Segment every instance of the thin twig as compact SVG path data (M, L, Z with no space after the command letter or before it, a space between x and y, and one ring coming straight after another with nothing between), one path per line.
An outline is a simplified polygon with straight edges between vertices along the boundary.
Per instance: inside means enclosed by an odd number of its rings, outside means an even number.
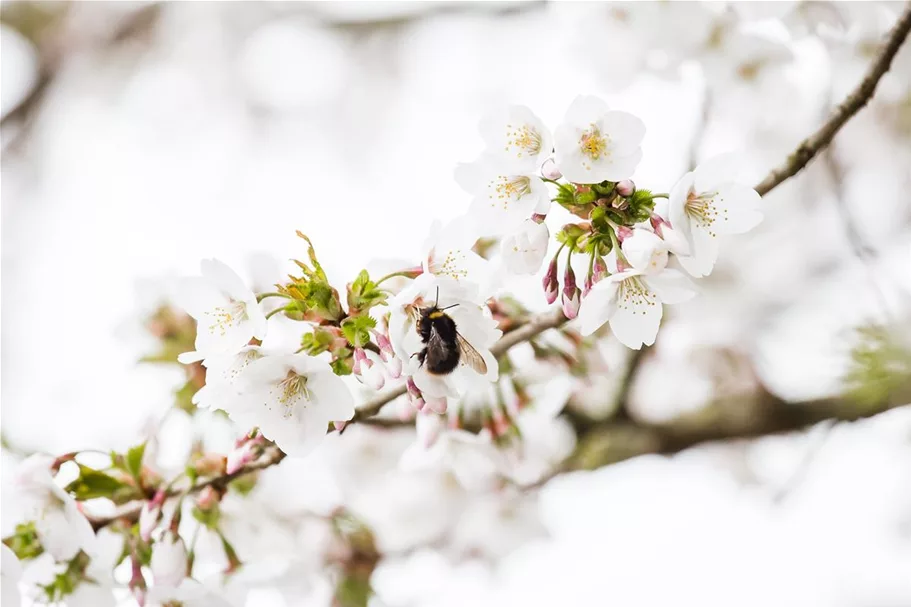
M268 468L281 462L287 455L276 447L270 447L255 461L230 474L221 475L198 483L184 490L170 490L168 497L191 495L195 494L210 486L223 490L234 480L256 471ZM131 522L137 521L144 501L132 502L121 507L117 513L109 517L90 517L89 520L96 531L101 528L120 520Z
M760 195L764 195L803 169L821 150L827 146L842 127L859 111L866 105L873 96L879 81L890 68L892 61L911 30L911 3L908 3L903 13L888 34L884 45L861 82L834 111L829 118L814 134L802 141L782 166L772 170L768 176L756 186L756 190Z

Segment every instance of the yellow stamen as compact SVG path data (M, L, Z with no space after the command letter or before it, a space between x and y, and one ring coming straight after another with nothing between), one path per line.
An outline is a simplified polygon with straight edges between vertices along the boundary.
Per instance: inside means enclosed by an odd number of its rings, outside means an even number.
M515 151L517 158L521 158L525 155L532 156L538 154L541 150L542 142L542 138L540 134L535 128L528 125L514 126L508 123L506 126L506 144L505 151L510 152Z

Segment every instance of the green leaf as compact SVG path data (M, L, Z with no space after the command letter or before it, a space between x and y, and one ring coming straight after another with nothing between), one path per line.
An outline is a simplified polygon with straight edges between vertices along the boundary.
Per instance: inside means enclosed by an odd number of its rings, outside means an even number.
M146 443L144 442L139 445L133 447L129 449L126 455L125 462L127 471L138 481L141 473L144 454Z
M328 283L327 277L317 259L313 245L309 238L300 231L296 231L297 236L305 240L308 245L308 257L313 267L313 272L312 276ZM299 267L301 265L298 261Z
M371 280L366 270L362 270L353 282L348 285L347 301L349 310L349 315L354 316L359 315L373 307L384 303L387 298L387 293L379 288L376 283Z
M345 318L340 327L345 337L352 346L356 348L363 348L371 341L369 330L375 328L376 322L372 317L364 315Z
M16 555L19 560L25 560L35 558L43 553L43 548L38 537L34 522L29 520L29 522L17 524L12 535L3 539L3 543L7 545Z
M134 493L135 489L117 479L97 470L88 467L81 464L77 464L79 468L79 477L64 488L78 500L84 500L104 497L113 499L117 495L120 500L124 492Z
M337 358L330 363L330 366L335 374L339 376L350 375L353 371L353 357L343 357Z

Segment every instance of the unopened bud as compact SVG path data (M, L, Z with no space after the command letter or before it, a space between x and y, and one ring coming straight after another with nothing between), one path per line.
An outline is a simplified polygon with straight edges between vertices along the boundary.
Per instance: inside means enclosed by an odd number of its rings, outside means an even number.
M384 362L389 362L389 360L395 357L395 352L389 339L384 334L377 332L375 335L376 343L380 350L380 355Z
M157 491L152 500L144 503L140 511L138 524L140 538L144 541L148 542L151 537L152 533L162 519L162 506L166 498L166 492L162 490Z
M557 166L553 158L549 158L542 164L541 173L544 178L552 180L558 180L564 176Z
M608 275L608 270L605 262L602 257L597 257L593 265L592 280L593 284L595 284Z
M586 297L591 290L593 286L594 282L593 277L593 272L586 275L583 284L582 297Z
M547 215L536 213L532 215L531 220L538 224L542 224L545 220Z
M361 348L355 348L354 353L354 361L352 370L355 375L360 375L372 364L367 357L365 351Z
M403 368L403 363L398 357L392 356L386 361L386 371L392 379L398 379L401 375Z
M559 293L559 283L557 277L558 270L556 256L551 262L545 275L542 281L542 284L547 302L551 304L555 302Z
M335 421L334 420L333 425L337 432L341 433L345 428L346 427L348 422L346 421Z
M412 377L409 377L406 382L406 387L408 392L412 397L417 398L421 396L421 392L414 382Z
M216 506L217 506L221 499L221 493L210 485L201 490L196 499L196 506L203 512L209 512Z
M226 474L233 474L248 464L256 460L262 452L264 444L264 439L260 434L251 439L246 438L239 442L236 448L228 454L226 464Z
M616 231L616 234L619 241L621 243L627 238L633 235L633 230L626 226L619 226Z
M636 189L635 183L631 180L627 180L629 179L617 182L615 187L617 192L620 196L627 197L631 196L635 193Z
M581 292L577 287L571 291L563 290L562 303L563 314L567 319L571 320L575 318L578 314L580 306Z

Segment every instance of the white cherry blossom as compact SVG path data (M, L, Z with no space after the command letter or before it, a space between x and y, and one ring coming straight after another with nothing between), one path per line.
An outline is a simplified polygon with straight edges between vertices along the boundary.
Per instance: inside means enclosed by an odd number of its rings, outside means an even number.
M550 132L539 118L528 108L524 106L513 105L491 114L481 120L480 131L486 145L485 151L510 170L522 173L533 173L552 152L552 141Z
M550 194L546 185L539 177L531 173L522 173L510 170L497 163L496 159L486 155L473 163L458 165L454 175L458 184L473 197L469 212L476 222L480 233L487 235L500 234L514 229L534 214L547 214L551 203Z
M478 238L477 226L471 215L463 215L444 225L437 220L432 224L430 233L423 246L422 268L424 272L443 277L448 277L458 281L470 281L481 287L485 294L492 289L492 271L489 262L476 253L472 249Z
M421 431L422 436L403 452L399 464L404 471L413 471L442 469L450 471L462 486L471 489L489 487L499 474L499 455L487 432L476 434L463 430L446 428L442 417L434 414L418 415L418 427L429 426L433 429ZM435 433L431 440L427 440L430 433Z
M201 408L224 409L230 408L230 400L237 398L238 392L236 385L238 379L244 370L253 362L264 356L262 348L258 346L245 346L235 353L214 355L206 358L203 364L206 368L206 385L193 395L192 402Z
M186 547L182 539L176 534L168 530L158 541L153 544L150 566L155 584L164 586L177 587L187 576L188 557Z
M745 233L760 223L763 217L758 208L761 198L755 190L737 180L738 158L730 153L706 161L680 179L670 192L668 211L671 225L686 238L691 254L679 258L685 270L697 278L711 273L718 255L718 235Z
M18 586L22 573L22 567L14 552L5 544L0 543L0 580L2 580L2 593L0 593L0 604L16 606L21 605L22 601L21 595Z
M21 463L17 472L17 484L35 526L38 536L45 551L50 554L58 561L65 561L71 559L81 550L92 553L95 545L95 535L91 525L72 497L56 484L51 472L54 459L49 456L37 454L29 457Z
M622 245L622 251L633 268L648 274L654 274L664 270L668 262L668 248L665 242L654 233L645 229L637 228L632 231L632 235L626 238Z
M595 96L578 96L569 108L563 122L555 131L555 159L560 170L569 181L586 184L597 183L605 180L616 181L630 178L642 157L641 143L645 133L645 126L640 119L626 112L610 110L605 102Z
M218 260L210 259L201 261L201 277L184 278L179 284L175 296L175 301L197 321L196 352L184 353L179 359L185 363L200 360L213 355L237 353L253 338L263 339L266 331L266 318L253 292L231 268Z
M540 269L547 252L550 235L546 224L527 219L516 230L504 237L501 241L501 253L506 270L513 274L534 274Z
M498 364L490 349L502 334L479 297L477 285L443 276L424 274L415 279L410 285L390 300L389 337L396 354L404 363L403 373L412 377L414 383L420 391L433 398L455 397L462 393L476 380L495 381L498 377ZM420 365L417 354L425 347L416 328L415 315L419 310L436 304L441 308L452 306L446 312L455 322L458 332L484 359L488 372L482 376L462 362L452 373L445 375L430 374Z
M582 302L579 317L582 335L590 335L607 322L620 342L633 349L640 349L642 345L652 345L655 340L663 313L663 304L681 303L695 296L695 287L683 273L673 269L659 267L662 261L666 264L666 252L659 238L650 239L644 235L632 246L628 245L633 236L627 238L621 248L628 261L633 266L617 272L596 283ZM627 250L634 254L626 257ZM616 260L612 269L617 270Z
M322 442L330 422L349 420L354 414L354 400L344 381L333 373L327 362L303 354L263 356L250 364L238 381L239 396L231 402L226 410L234 421L246 427L258 426L263 435L274 442L289 455L304 456Z

